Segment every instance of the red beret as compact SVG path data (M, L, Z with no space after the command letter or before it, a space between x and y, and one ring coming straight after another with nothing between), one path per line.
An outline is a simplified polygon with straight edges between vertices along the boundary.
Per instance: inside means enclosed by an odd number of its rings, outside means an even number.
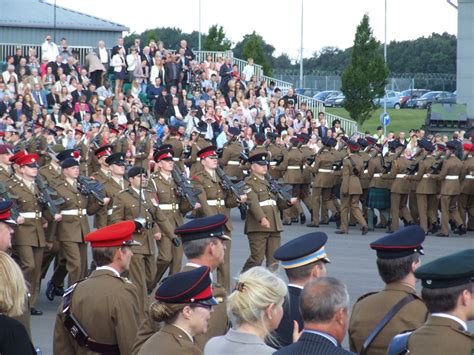
M135 231L136 227L134 221L125 221L110 225L94 231L85 236L85 240L91 243L91 248L115 247L126 246L141 245L141 244L133 240L132 236Z
M174 156L174 154L173 150L169 149L165 149L163 150L157 151L154 158L156 162L158 162L162 160L172 160Z
M13 155L9 158L9 161L13 163L17 163L15 162L21 157L26 155L25 151L22 150L18 152Z
M37 154L25 154L17 159L15 163L18 165L23 166L31 164L37 164L39 158Z
M473 147L472 143L468 142L465 142L463 145L463 149L467 151L471 151Z
M1 146L0 144L0 154L11 154L11 153L13 149L11 145L6 144L2 144Z

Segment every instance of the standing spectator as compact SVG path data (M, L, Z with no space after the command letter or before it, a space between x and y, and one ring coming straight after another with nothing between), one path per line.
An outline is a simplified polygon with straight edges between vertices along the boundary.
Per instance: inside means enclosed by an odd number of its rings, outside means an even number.
M242 72L242 74L245 74L245 82L247 83L250 79L255 73L255 69L254 62L253 58L248 58L248 62L246 66L244 68Z
M210 339L204 349L204 354L225 354L229 355L246 354L273 354L274 349L265 344L265 340L269 337L271 331L277 328L282 318L282 304L287 293L287 289L283 281L264 267L254 267L239 275L235 289L228 298L227 302L229 317L235 318L235 328L228 331L226 335Z
M94 51L105 69L105 73L107 73L109 68L109 63L111 59L110 55L110 51L105 47L105 42L101 40L98 43L98 47L94 49ZM101 85L97 85L98 88Z
M165 85L165 71L162 58L161 58L159 54L155 55L154 64L151 68L150 71L150 83L155 83L155 78L159 77L162 85Z
M59 55L63 58L62 59L63 64L66 64L70 56L71 57L72 56L72 52L70 51L68 47L67 40L64 36L60 41L59 51Z
M344 355L354 354L345 350L340 345L346 335L349 316L349 295L346 287L342 282L335 278L329 277L323 277L309 281L305 286L302 292L300 302L300 308L304 322L304 329L300 338L294 343L275 352L275 355L315 355L319 354Z
M43 60L47 59L49 62L53 62L59 54L58 46L52 41L51 35L48 34L45 38L45 42L42 44L41 49L42 60Z
M119 47L117 52L112 58L111 64L114 68L115 82L115 96L117 97L120 92L122 92L122 87L126 74L126 64L124 54L125 49L123 47Z
M136 47L131 47L130 50L130 54L127 55L126 60L127 65L128 77L129 81L132 82L134 78L133 74L138 65L139 67L141 62L140 57L138 51Z
M225 58L224 64L220 67L219 74L221 78L221 80L220 89L223 95L227 95L229 81L232 79L232 67L230 63L230 58Z
M112 58L115 54L118 54L120 49L123 48L124 50L123 55L127 54L126 53L126 50L124 46L124 41L123 37L119 37L117 40L117 44L112 48L112 52L111 54Z
M178 85L179 73L178 69L179 69L174 55L170 53L166 53L166 61L164 65L165 73L165 84L167 88L168 89L169 89L173 86L177 86Z
M318 115L319 117L319 125L317 128L317 132L320 138L322 139L328 136L328 134L329 128L327 127L326 120L326 119L323 114L322 116Z
M21 269L9 255L5 251L0 251L0 350L1 354L6 355L15 355L19 354L24 355L35 355L36 352L32 345L25 327L18 321L12 317L21 315L25 306L25 296L27 292L26 284Z
M188 61L192 61L195 59L195 55L191 49L187 47L187 41L185 40L181 40L180 43L180 48L178 48L178 53L179 51L179 49L184 49L184 55L187 59Z

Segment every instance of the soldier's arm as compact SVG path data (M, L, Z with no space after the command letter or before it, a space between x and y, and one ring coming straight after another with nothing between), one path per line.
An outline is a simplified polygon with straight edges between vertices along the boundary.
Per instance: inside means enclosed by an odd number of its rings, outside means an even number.
M207 195L203 185L199 176L195 176L194 178L193 176L192 182L194 187L201 190L201 192L198 196L198 200L201 206L201 208L200 208L205 216L209 216L214 214L213 213L210 207L207 202Z
M266 216L261 206L260 206L257 194L251 189L247 194L247 202L246 202L249 208L249 212L254 216L256 220L260 221Z
M443 163L441 170L439 173L440 174L433 174L431 175L434 179L442 181L445 180L445 179L448 174L449 164L447 160L446 159Z
M59 309L59 313L57 314L54 328L53 341L53 355L66 354L74 354L74 344L75 340L70 336L69 332L65 327L63 322L64 316L62 313L62 301L58 309Z
M110 217L110 222L113 224L125 220L125 205L120 195L118 193L114 199L114 203L112 207L112 214Z
M229 147L224 147L223 151L222 156L219 160L219 165L227 165L229 160L230 160L230 152Z
M87 213L88 215L92 215L98 212L104 205L101 205L97 199L91 195L90 195L86 198L88 198L87 209Z
M155 216L155 220L161 232L162 233L166 236L170 237L174 235L174 230L169 221L166 217L165 215L159 207L156 207L154 212Z
M133 284L128 281L125 281L125 287L124 292L117 294L114 300L114 304L115 334L121 354L130 354L133 347L139 323L139 314L138 305L139 301L136 288Z

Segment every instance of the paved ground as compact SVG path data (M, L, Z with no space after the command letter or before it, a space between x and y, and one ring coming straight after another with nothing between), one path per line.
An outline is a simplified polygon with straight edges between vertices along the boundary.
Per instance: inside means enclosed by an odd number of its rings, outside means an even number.
M335 225L331 224L318 229L308 228L299 224L295 224L291 226L287 226L283 234L283 243L299 236L314 231L322 231L328 233L329 237L327 245L327 250L332 262L328 267L328 275L340 278L348 287L352 303L364 293L382 288L383 284L378 276L375 264L375 253L367 246L370 242L384 235L382 230L370 233L363 237L358 229L352 228L349 235L334 235ZM44 312L43 316L32 317L32 326L33 338L35 345L41 347L43 355L52 354L52 344L55 316L59 302L57 297L52 303L44 296L44 289L47 283L43 283L40 297L36 306ZM422 258L422 262L428 262L438 257L469 248L474 248L474 234L470 233L462 237L440 238L429 236L424 244L425 254ZM238 274L249 253L247 237L243 233L243 224L238 215L238 211L234 211L232 218L234 225L234 231L232 236L231 271L234 276ZM474 322L470 322L469 326L471 331L474 331ZM347 339L344 344L347 346Z

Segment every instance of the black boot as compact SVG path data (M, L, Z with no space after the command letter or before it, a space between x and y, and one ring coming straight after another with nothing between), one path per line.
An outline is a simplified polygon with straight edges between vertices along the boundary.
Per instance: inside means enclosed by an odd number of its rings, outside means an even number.
M301 224L305 224L306 222L306 217L304 213L301 213L299 217L300 217L300 222Z

